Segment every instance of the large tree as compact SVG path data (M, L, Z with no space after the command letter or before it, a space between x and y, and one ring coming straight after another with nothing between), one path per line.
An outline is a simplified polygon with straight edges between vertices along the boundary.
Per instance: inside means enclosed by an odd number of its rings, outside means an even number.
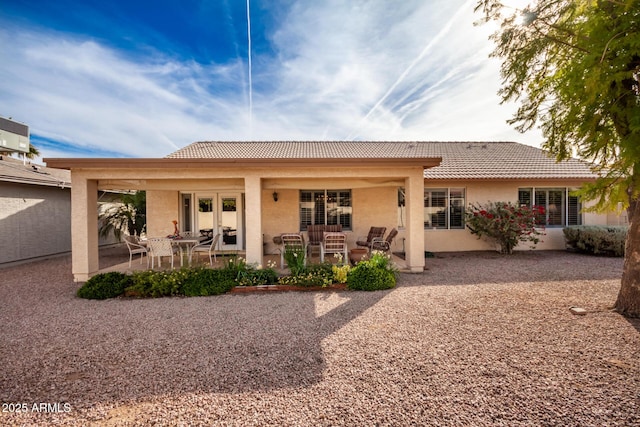
M520 10L506 6L497 0L478 0L476 11L483 12L485 22L496 21L501 27L491 36L497 47L491 55L501 59L502 86L499 92L503 102L514 101L520 106L510 122L522 133L539 124L544 136L543 148L561 160L574 156L590 161L601 177L595 183L584 186L580 193L585 200L595 200L595 208L602 210L620 203L626 208L630 222L621 287L615 306L618 311L628 316L640 317L640 28L640 0L539 0Z

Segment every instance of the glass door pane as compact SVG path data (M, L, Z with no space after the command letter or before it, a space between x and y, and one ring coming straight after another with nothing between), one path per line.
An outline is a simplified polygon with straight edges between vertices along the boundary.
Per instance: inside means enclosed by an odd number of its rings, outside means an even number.
M222 249L238 249L239 237L239 215L240 210L238 205L239 203L239 197L235 196L219 196L220 204L220 221L221 245Z
M214 235L214 198L210 197L198 197L198 210L196 219L197 223L197 228L201 234L211 237Z

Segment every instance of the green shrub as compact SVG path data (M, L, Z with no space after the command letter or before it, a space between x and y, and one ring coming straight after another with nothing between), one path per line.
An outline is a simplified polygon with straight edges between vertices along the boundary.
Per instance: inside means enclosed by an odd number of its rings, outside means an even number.
M250 270L239 272L235 280L238 286L255 286L271 284L275 284L278 280L278 276L276 272L272 269L250 269Z
M228 292L235 286L236 282L232 272L227 270L217 269L200 268L192 271L192 274L185 278L182 289L183 296L202 296L217 295Z
M581 252L597 255L615 256L620 257L624 256L626 236L628 231L628 226L571 226L563 229L566 244L568 248Z
M279 279L280 284L296 286L313 287L319 286L321 287L325 287L333 283L333 276L332 265L329 263L318 264L310 265L299 271L297 275L285 276Z
M266 269L254 264L248 264L244 258L238 257L232 257L226 262L225 266L221 269L228 277L232 277L235 281L235 284L239 286L255 286L269 284L273 284L277 282L278 276L274 269L275 263L269 262Z
M130 285L131 281L130 277L123 273L117 272L111 272L98 274L89 279L83 286L78 289L77 294L78 297L88 299L102 299L113 298L122 295L126 287Z
M145 271L133 273L132 278L133 284L126 289L127 293L142 297L161 297L181 294L182 282L188 274L187 270L158 271Z
M348 288L354 290L363 290L368 291L388 289L395 287L397 278L397 272L391 261L390 257L379 251L373 251L370 258L360 262L348 272L346 284Z

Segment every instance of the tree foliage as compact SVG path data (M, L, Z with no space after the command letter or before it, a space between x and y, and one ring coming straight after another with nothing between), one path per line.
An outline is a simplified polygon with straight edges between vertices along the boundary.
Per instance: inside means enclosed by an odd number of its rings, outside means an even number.
M502 59L501 74L503 81L499 94L504 102L517 100L520 105L510 123L523 132L539 124L545 139L543 147L560 160L575 156L589 161L602 176L596 183L583 188L581 196L597 201L596 208L605 209L620 202L626 207L638 198L640 173L640 106L639 91L640 69L640 0L539 0L523 11L506 8L498 0L480 0L475 9L484 11L485 21L498 20L502 26L492 37L496 45L492 56Z
M491 36L497 46L491 55L501 59L502 86L499 92L503 102L516 101L520 106L510 122L522 133L539 124L544 136L543 147L560 161L574 155L590 162L600 178L579 190L584 200L595 200L594 209L605 210L619 204L627 209L630 225L626 246L621 288L615 308L626 315L640 317L640 168L640 0L537 0L522 11L507 7L498 0L478 0L475 11L482 11L485 21L497 21L501 28Z
M130 235L140 235L144 230L146 226L146 194L143 190L130 194L123 194L119 196L119 199L110 204L99 216L101 224L99 231L100 236L105 237L112 233L119 240L124 230Z
M34 159L39 156L40 156L40 152L38 148L33 145L29 144L29 151L28 153L24 153L24 156L28 159ZM18 152L13 151L8 151L4 150L6 151L0 151L0 155L5 155L10 156Z

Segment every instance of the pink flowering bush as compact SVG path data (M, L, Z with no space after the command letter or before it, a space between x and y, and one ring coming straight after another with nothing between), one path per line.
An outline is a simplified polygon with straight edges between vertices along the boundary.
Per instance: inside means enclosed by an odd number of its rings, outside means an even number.
M544 216L544 208L537 206L530 208L526 206L517 206L509 202L489 202L485 205L479 205L471 204L465 215L467 229L480 238L487 238L500 245L500 252L504 254L511 254L515 246L520 242L532 242L532 249L541 241L540 236L544 235L544 225L537 219Z

